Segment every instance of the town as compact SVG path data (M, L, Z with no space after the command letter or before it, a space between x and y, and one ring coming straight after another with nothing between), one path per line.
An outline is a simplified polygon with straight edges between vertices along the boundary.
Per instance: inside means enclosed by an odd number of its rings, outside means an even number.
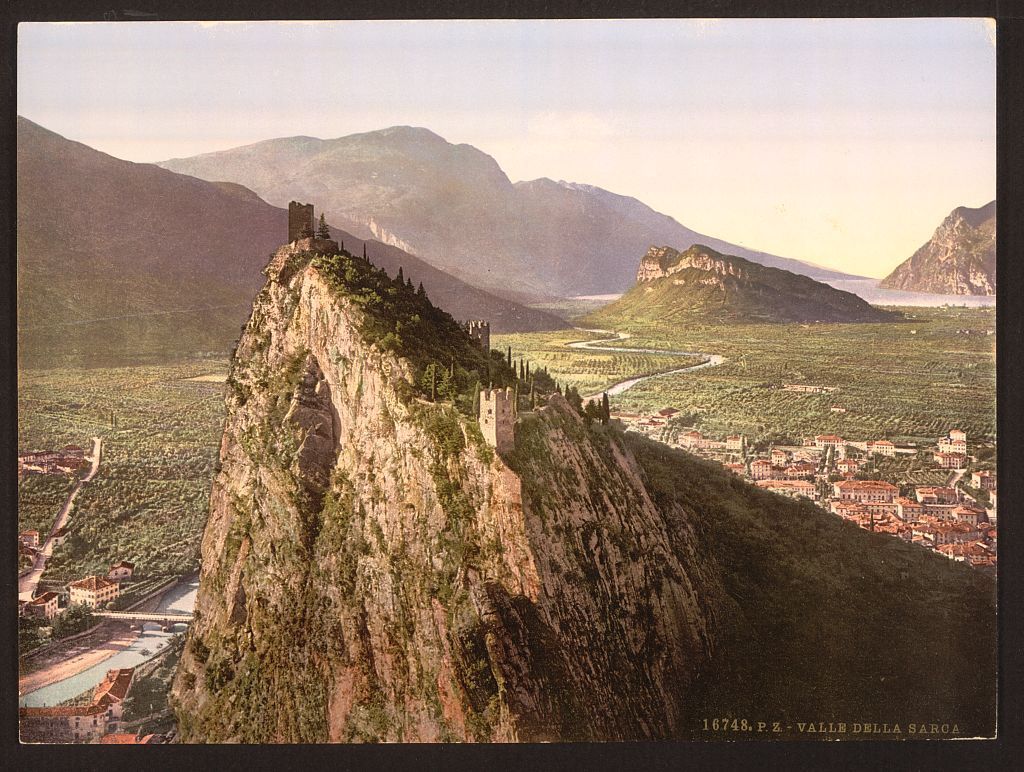
M929 446L898 445L886 439L855 440L830 434L802 438L793 444L751 443L743 435L735 434L720 438L707 437L694 428L679 426L680 409L666 407L650 415L612 410L611 416L625 428L714 461L762 489L787 497L807 499L821 508L869 531L893 535L985 571L995 572L997 563L997 475L992 467L969 453L967 433L955 428ZM916 484L895 474L883 475L879 469L886 459L910 458L944 478L941 485ZM786 384L788 390L816 390L822 387Z

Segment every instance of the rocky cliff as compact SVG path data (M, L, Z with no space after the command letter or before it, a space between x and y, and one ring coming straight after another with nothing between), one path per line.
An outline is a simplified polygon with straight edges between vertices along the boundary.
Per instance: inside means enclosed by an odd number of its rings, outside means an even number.
M588 323L611 326L639 321L658 323L681 321L696 322L867 322L890 321L896 318L893 314L873 307L856 295L836 289L806 276L762 265L734 255L726 255L704 245L694 245L682 252L667 246L651 246L641 259L637 270L635 286L619 299L589 316Z
M954 295L994 295L996 284L996 221L995 200L979 208L958 207L951 212L937 229L931 239L883 280L879 286L884 288Z
M586 426L560 395L519 421L515 447L504 459L485 443L471 411L420 397L427 344L395 343L431 313L424 300L350 255L329 259L294 254L285 270L270 271L232 360L225 427L202 547L202 574L194 621L172 692L182 740L251 742L648 739L680 735L689 685L714 649L719 584L680 503L654 503L633 454L617 433ZM474 344L452 326L437 337L450 347L455 380L464 379ZM500 383L502 359L478 360L477 371ZM446 351L429 353L447 365ZM394 318L403 302L409 313Z

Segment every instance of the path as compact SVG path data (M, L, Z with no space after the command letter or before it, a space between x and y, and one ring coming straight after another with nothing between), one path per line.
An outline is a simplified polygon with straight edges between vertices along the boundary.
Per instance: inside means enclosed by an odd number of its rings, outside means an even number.
M706 360L698 364L658 373L623 380L600 392L583 397L584 402L601 397L605 392L611 396L620 394L640 383L653 378L659 378L718 366L729 360L720 355L686 351L645 348L634 348L600 345L600 343L616 340L626 340L632 336L628 333L599 329L574 328L580 331L608 335L608 337L597 340L577 341L566 344L568 348L621 353L642 353L669 356L706 357Z
M39 582L45 570L46 561L52 556L54 532L65 526L75 500L82 487L93 479L98 471L100 462L102 441L100 437L93 437L93 446L91 467L87 475L76 484L54 522L46 539L37 554L32 570L19 578L18 591L20 600L30 601L33 597Z

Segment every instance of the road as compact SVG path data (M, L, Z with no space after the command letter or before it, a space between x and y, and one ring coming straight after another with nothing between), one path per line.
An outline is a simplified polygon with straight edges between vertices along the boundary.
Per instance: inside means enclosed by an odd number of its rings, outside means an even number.
M600 340L577 341L566 344L568 348L596 351L603 351L619 353L642 353L669 356L706 357L706 361L694 365L654 374L636 377L618 382L601 392L583 397L584 402L600 397L606 392L611 396L621 394L639 383L654 378L659 378L718 366L729 360L720 355L697 352L644 348L634 348L600 345L604 342L629 339L631 334L600 329L575 328L580 331L608 335Z
M78 482L72 490L54 522L48 535L37 555L32 570L23 576L19 577L18 591L20 600L31 600L45 569L46 562L52 556L54 532L65 526L76 498L82 487L93 479L98 471L100 462L102 441L100 437L93 437L93 449L91 459L91 466L87 475Z

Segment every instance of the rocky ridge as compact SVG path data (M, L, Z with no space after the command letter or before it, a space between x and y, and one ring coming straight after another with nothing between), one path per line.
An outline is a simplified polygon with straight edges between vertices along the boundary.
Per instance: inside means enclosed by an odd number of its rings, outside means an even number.
M897 316L873 307L856 295L839 290L803 275L759 264L735 255L725 255L707 246L698 244L682 251L666 246L651 246L640 260L634 287L620 298L590 315L587 322L600 326L611 326L643 320L660 323L683 319L702 322L868 322L893 321Z
M317 260L270 273L235 352L229 381L228 412L202 549L202 573L196 615L172 692L183 740L251 742L652 739L680 734L688 685L714 648L718 582L680 506L654 504L629 447L615 433L590 430L559 395L519 422L515 450L504 459L485 443L476 422L446 403L429 403L413 395L414 367L361 334L364 312Z
M994 295L996 287L996 201L979 208L959 207L953 210L936 230L932 238L878 284L882 288L955 295Z

